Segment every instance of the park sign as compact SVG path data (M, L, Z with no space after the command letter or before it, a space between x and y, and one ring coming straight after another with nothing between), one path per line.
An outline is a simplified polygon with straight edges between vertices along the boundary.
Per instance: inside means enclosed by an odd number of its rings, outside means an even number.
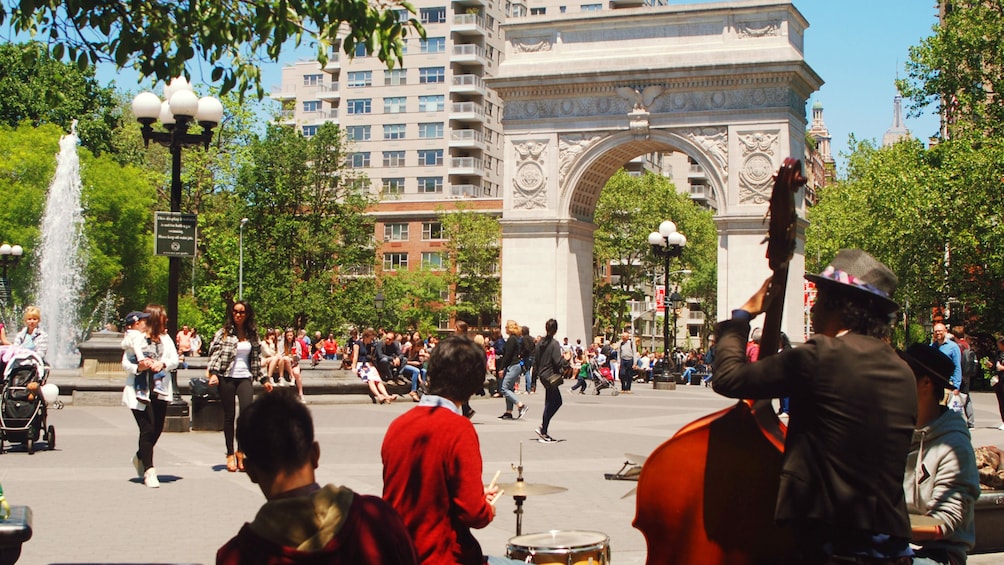
M154 221L155 243L155 255L160 256L194 258L196 253L197 233L197 215L172 212L156 211Z

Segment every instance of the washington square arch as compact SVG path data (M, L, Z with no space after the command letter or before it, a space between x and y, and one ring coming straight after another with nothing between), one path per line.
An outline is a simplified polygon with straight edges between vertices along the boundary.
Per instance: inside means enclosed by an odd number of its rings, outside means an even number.
M552 316L559 322L559 335L582 337L591 335L592 309L594 210L605 182L632 158L653 152L682 151L704 168L718 200L718 318L744 303L770 273L764 258L765 210L773 184L772 176L787 156L803 156L806 126L806 100L823 82L803 59L803 39L808 23L790 2L776 0L634 8L515 19L504 25L507 52L496 77L485 80L504 100L504 204L502 216L502 316L539 329ZM804 222L800 224L798 249L790 267L783 329L791 336L803 335L802 278L804 271ZM652 218L653 230L665 218Z

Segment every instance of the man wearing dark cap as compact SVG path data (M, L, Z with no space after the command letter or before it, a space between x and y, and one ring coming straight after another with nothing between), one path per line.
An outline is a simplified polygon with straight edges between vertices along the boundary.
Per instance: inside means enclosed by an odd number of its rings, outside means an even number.
M891 319L898 306L891 298L898 279L884 264L860 250L841 250L822 274L805 276L817 284L817 300L811 312L815 332L804 345L748 363L744 350L751 320L765 310L769 281L717 329L718 343L712 385L716 392L732 398L763 399L790 397L790 414L775 512L775 521L793 531L799 563L866 562L873 565L910 563L910 525L902 486L904 470L917 413L916 386L912 371L888 343Z
M974 505L980 494L979 477L969 431L964 417L941 404L945 391L954 389L951 379L955 367L953 361L934 347L915 343L900 355L909 364L915 375L918 401L918 417L904 477L904 488L908 510L912 516L925 516L930 518L911 518L913 541L920 546L915 552L914 564L935 565L955 565L965 563L967 551L973 547L975 540Z

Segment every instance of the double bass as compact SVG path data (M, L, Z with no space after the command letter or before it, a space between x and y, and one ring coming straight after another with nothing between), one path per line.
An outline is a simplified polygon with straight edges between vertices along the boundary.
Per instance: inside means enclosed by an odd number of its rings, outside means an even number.
M693 564L774 565L795 562L793 541L789 531L776 525L773 518L779 485L786 427L777 417L769 400L753 401L743 400L731 407L706 416L684 427L651 454L642 468L638 483L636 515L633 525L643 533L647 544L647 563L651 565ZM804 181L800 160L787 158L776 176L769 206L769 231L767 241L767 258L773 273L768 293L770 305L765 313L760 349L761 358L776 352L779 348L782 310L789 262L795 250L795 194Z

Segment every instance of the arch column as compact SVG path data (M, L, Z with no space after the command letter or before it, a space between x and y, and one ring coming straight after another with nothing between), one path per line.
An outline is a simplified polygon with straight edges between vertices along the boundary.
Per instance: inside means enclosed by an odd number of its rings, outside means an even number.
M543 335L546 319L555 318L559 323L559 337L567 336L571 339L591 340L593 267L593 233L596 228L593 224L576 220L562 219L502 219L502 280L506 282L502 287L502 321L512 319L529 327L533 335Z

